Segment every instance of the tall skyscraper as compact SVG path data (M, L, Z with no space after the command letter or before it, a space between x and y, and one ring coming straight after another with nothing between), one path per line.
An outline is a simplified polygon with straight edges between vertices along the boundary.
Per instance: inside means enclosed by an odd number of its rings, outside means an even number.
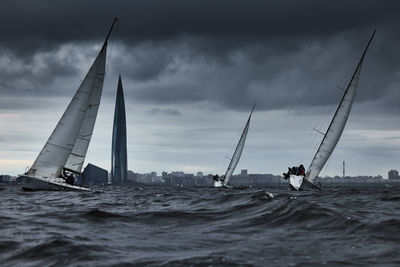
M114 117L113 127L112 146L112 157L111 178L113 184L119 184L127 182L127 145L126 122L125 105L124 100L123 89L122 85L121 76L119 76Z

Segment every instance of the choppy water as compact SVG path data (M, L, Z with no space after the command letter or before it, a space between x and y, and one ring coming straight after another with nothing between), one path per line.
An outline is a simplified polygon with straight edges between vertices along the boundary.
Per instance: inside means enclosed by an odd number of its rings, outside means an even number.
M97 187L91 193L73 192L24 192L13 186L8 186L0 192L1 207L0 218L0 264L6 266L44 266L48 265L93 266L127 265L186 266L194 265L211 266L253 266L282 266L359 265L400 266L400 187L336 187L326 188L321 192L293 192L284 187L230 189L154 187L137 188L133 187Z

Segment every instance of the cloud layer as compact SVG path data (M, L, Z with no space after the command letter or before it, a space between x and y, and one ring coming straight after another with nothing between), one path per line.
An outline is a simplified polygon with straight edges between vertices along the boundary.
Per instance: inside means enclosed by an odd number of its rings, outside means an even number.
M385 155L386 164L378 171L396 163L387 159L397 145L396 124L399 111L400 86L400 39L397 31L400 27L399 2L395 1L288 1L252 1L246 4L242 1L32 1L21 1L2 1L0 12L0 105L2 125L12 125L15 132L4 127L0 135L0 143L10 151L23 149L21 135L28 144L23 157L33 160L96 56L113 18L118 16L120 23L111 37L103 99L96 128L98 132L91 145L99 153L89 153L88 158L108 169L110 133L117 75L122 74L126 98L131 166L142 171L204 168L204 171L223 171L226 164L222 155L230 154L252 103L257 102L253 129L243 155L243 163L255 171L276 173L297 161L307 161L312 155L304 156L309 149L314 154L307 141L315 125L323 131L348 81L372 31L376 29L377 33L366 58L353 111L341 142L345 147L339 145L332 160L338 155L344 157L344 151L354 157L358 150L375 152L355 165L355 174L364 171L364 162L373 162L376 154ZM24 134L28 116L33 128L42 130ZM12 122L8 119L11 113L19 116ZM0 170L12 170L0 162ZM50 122L42 121L44 115ZM320 141L315 137L314 146ZM246 154L252 159L246 161ZM288 132L293 127L297 130Z

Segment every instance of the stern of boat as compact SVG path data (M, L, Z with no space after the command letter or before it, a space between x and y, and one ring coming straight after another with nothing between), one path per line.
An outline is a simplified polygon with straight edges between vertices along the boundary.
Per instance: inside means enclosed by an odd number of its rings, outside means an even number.
M219 188L223 186L222 183L222 181L214 181L214 187Z
M28 176L23 175L22 178L21 189L25 191L47 190L60 191L65 190L86 191L90 191L90 189L85 187L67 184L64 180L60 178L53 181L50 181L46 179Z

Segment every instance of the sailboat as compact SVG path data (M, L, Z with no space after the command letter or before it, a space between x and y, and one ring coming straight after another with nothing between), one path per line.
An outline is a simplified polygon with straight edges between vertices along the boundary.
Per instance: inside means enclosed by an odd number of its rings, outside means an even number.
M367 51L374 36L376 31L374 31L365 49L348 85L343 95L329 126L311 163L304 177L291 174L289 180L292 189L298 190L306 188L311 188L322 189L312 182L317 177L329 158L333 151L341 136L347 121L354 99L364 59Z
M249 127L252 114L256 105L255 103L251 111L248 119L235 150L227 169L224 176L223 176L221 180L218 180L214 181L214 187L226 187L240 159L245 143Z
M107 44L109 38L117 19L114 20L100 51L95 60L52 133L31 167L23 176L21 187L24 190L77 190L90 191L90 189L73 184L74 176L80 174L86 155L93 131L97 115L101 97L105 72Z

